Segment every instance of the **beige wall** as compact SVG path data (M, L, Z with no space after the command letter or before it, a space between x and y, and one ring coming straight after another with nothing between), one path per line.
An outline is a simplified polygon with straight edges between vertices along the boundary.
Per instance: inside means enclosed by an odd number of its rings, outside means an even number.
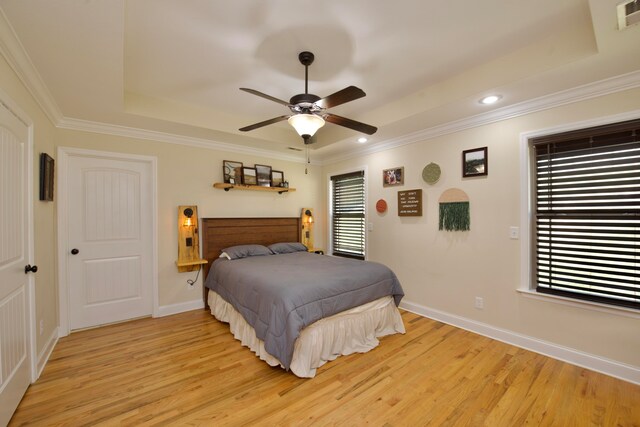
M309 175L304 175L304 164L145 140L58 129L53 126L4 60L0 60L0 88L29 115L34 124L34 167L40 153L46 152L55 157L57 146L150 155L158 158L158 269L160 306L188 303L200 299L201 279L195 289L189 289L185 282L193 273L178 273L174 263L177 256L177 205L196 204L202 217L298 216L302 207L313 207L316 215L316 246L326 247L327 223L326 183L329 174L366 166L369 174L368 195L368 221L373 223L375 229L368 233L368 259L386 263L396 271L404 287L407 301L454 315L631 365L640 367L640 319L527 298L515 291L520 287L520 242L508 239L509 226L520 225L520 188L519 137L522 132L544 129L640 109L640 90L632 90L455 133L419 143L322 167L312 167ZM38 202L37 166L34 169L35 262L40 268L36 276L36 323L43 321L45 331L37 337L37 353L41 353L58 323L57 307L55 203ZM221 164L224 159L241 161L247 164L263 163L283 171L296 192L284 195L253 192L226 192L212 188L211 184L222 179ZM471 200L471 231L466 233L446 233L437 231L437 199L443 190L457 186L467 192ZM424 215L418 218L399 218L396 213L396 188L383 188L379 174L383 168L405 166L405 184L400 189L423 188ZM461 180L461 150L489 146L489 173L487 177ZM443 171L441 180L432 187L421 180L421 169L430 162L438 163ZM375 200L387 199L389 211L381 216L375 212ZM475 296L484 297L485 310L473 309Z
M159 303L161 307L184 303L201 299L202 274L196 287L190 288L185 281L195 278L196 273L178 273L175 263L177 256L177 210L179 205L197 205L199 217L230 217L299 216L303 207L313 207L316 215L322 216L324 200L321 185L321 169L313 165L308 175L304 174L305 164L242 154L232 153L167 143L60 129L56 136L56 146L73 147L94 150L147 155L157 157L158 253L158 273ZM284 172L285 178L297 191L285 194L245 191L223 191L212 187L213 182L222 182L222 160L237 160L246 165L265 164ZM319 226L316 232L318 244L323 244L324 229Z
M34 233L35 246L32 263L38 266L38 272L33 275L35 282L36 355L40 355L57 327L58 323L57 302L55 228L55 202L49 202L39 201L39 156L43 151L55 158L54 140L56 130L2 56L0 56L0 90L6 94L28 117L33 123L33 154L32 158L34 170L33 185ZM43 328L41 333L39 326L41 322Z
M640 367L640 319L527 298L516 291L520 286L520 241L509 239L509 226L520 226L520 189L521 181L520 158L520 134L636 110L640 112L640 90L636 89L463 131L325 167L325 182L329 174L363 165L368 168L368 222L373 222L374 230L368 233L368 259L385 263L397 273L406 293L406 301L467 319L621 362ZM470 196L471 232L438 232L438 199L442 192L451 187L461 188ZM484 146L488 146L489 172L487 177L461 179L461 151ZM397 217L397 190L423 189L423 217ZM405 184L401 187L382 187L381 169L405 166ZM442 169L441 180L434 185L428 185L421 178L422 168L430 162L438 163ZM389 205L388 213L381 215L375 211L375 202L383 197ZM484 298L484 310L474 309L475 296Z

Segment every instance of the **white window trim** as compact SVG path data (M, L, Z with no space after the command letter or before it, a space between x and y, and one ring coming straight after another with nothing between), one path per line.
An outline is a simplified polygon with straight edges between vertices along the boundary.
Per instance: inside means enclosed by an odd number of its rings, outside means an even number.
M541 293L537 292L531 279L533 266L532 258L533 252L531 247L532 239L532 188L530 183L532 150L529 145L529 139L543 136L636 119L640 118L640 109L626 113L578 122L540 130L520 133L520 236L521 240L520 245L521 250L520 255L520 282L517 292L524 297L595 311L635 318L640 318L640 310L623 307Z

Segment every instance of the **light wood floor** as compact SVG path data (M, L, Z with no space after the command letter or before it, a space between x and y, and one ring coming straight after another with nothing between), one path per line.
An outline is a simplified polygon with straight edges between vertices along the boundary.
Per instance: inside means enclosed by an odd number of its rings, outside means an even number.
M525 426L640 426L640 387L511 346L403 311L407 334L382 338L380 346L366 354L351 355L326 364L313 379L300 379L278 368L271 368L232 338L227 325L220 323L202 309L165 318L140 320L76 333L59 341L40 379L29 388L10 425L304 425L445 426L450 425Z

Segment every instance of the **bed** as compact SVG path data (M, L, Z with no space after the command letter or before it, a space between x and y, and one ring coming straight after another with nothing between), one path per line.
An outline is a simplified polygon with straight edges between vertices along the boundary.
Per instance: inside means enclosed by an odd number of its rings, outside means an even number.
M300 229L299 218L267 218L219 219L205 218L203 222L203 256L210 261L205 270L205 305L218 320L229 323L232 334L271 366L280 366L300 377L313 377L319 367L341 355L368 351L378 345L378 337L404 332L404 326L397 307L403 295L401 286L393 272L381 264L310 253L297 241Z

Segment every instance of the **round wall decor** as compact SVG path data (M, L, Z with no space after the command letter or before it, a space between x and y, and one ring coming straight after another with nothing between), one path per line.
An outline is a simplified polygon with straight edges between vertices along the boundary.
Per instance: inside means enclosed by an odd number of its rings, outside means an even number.
M438 182L440 178L441 174L441 169L439 165L434 163L430 163L426 166L425 166L422 172L422 177L425 182L432 185Z
M386 212L387 208L387 204L385 200L383 199L381 199L377 201L376 205L376 209L378 213L382 213Z

